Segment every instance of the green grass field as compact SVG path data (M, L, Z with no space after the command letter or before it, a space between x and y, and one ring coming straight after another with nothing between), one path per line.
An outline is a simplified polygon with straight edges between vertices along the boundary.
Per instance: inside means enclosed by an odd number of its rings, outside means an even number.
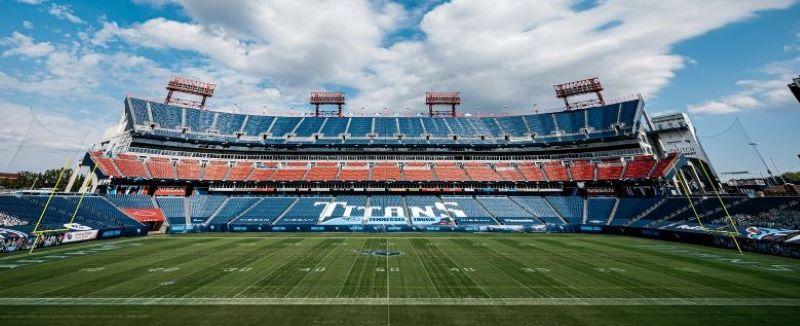
M210 234L154 237L96 242L43 250L32 255L22 254L0 257L0 325L52 323L63 324L179 324L292 325L315 324L469 325L504 324L722 324L795 324L800 316L800 260L753 254L740 255L734 251L644 239L599 235L555 234L338 234Z

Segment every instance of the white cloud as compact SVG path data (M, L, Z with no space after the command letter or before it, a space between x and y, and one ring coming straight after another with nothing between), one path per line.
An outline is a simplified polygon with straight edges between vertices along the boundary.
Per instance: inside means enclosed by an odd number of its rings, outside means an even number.
M352 107L421 107L424 90L461 89L465 104L496 110L505 105L522 110L536 103L546 106L558 104L552 93L552 84L593 76L600 76L610 97L639 93L653 97L690 59L670 52L673 45L733 22L751 18L759 11L788 7L794 0L772 0L732 3L723 0L675 1L598 2L593 8L581 11L574 8L575 1L453 1L437 6L423 16L419 27L426 37L421 39L402 41L386 47L385 38L398 28L406 26L411 16L397 4L385 1L371 2L364 0L324 1L237 1L177 0L193 22L181 22L158 18L123 28L109 22L94 37L96 43L103 44L116 36L144 47L176 49L197 52L234 71L263 79L276 87L284 97L297 98L311 90L326 85L338 85L356 89L359 95L349 101Z
M15 31L11 36L0 40L0 44L12 47L2 53L3 57L15 56L16 55L27 57L32 57L34 58L46 56L54 51L54 46L48 42L34 43L33 39L30 37Z
M40 4L44 2L44 0L15 0L16 2L23 3L27 4L36 5Z
M49 6L48 12L55 17L64 20L77 24L81 24L85 22L77 16L76 16L70 7L66 5L61 5L53 3Z
M688 111L697 114L727 114L741 112L749 109L764 108L784 108L796 101L787 86L790 81L795 78L800 70L800 56L790 60L773 62L757 71L764 77L739 80L734 84L740 89L733 94L724 96L717 100L711 100L701 104L688 105Z
M22 22L23 29L24 28L28 29L32 29L34 28L34 24L31 22L26 20Z

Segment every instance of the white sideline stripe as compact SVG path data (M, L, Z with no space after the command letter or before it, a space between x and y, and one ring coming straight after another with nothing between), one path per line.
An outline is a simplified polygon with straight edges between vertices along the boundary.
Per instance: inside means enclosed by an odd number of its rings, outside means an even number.
M64 298L0 298L0 305L139 305L180 305L184 306L203 305L430 305L497 306L518 305L541 306L570 305L585 306L637 306L641 305L714 306L800 306L800 299L760 298L387 298L206 298Z

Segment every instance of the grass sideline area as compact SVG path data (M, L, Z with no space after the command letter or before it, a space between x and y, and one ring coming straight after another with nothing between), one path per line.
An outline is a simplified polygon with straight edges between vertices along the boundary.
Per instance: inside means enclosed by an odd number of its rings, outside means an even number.
M670 242L617 236L576 234L495 234L428 233L366 234L332 233L240 234L208 233L111 240L45 249L32 255L19 254L0 257L0 325L56 323L63 324L235 324L295 325L299 324L408 325L432 324L451 325L510 324L695 324L746 323L794 324L800 315L800 261L793 259Z

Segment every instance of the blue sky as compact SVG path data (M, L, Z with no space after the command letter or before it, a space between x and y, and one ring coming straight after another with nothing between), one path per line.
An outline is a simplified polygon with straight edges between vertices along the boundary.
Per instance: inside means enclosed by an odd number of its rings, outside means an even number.
M800 128L800 107L787 90L786 83L800 72L800 6L793 0L729 1L581 1L577 0L529 1L434 1L344 0L339 1L161 0L106 1L0 0L0 161L0 170L40 169L56 166L67 156L73 156L101 138L104 131L118 122L125 94L161 99L166 78L176 75L216 82L219 91L209 104L214 108L244 112L288 113L290 106L303 110L308 92L321 88L346 91L351 111L411 108L422 109L424 90L460 89L468 112L478 107L482 114L501 113L506 105L515 113L529 112L534 104L541 108L558 107L551 85L592 76L601 77L609 98L641 93L651 114L680 111L689 113L702 137L720 134L738 118L769 159L774 159L780 170L800 170ZM762 170L738 125L723 135L702 139L719 171ZM38 118L31 128L31 108Z

